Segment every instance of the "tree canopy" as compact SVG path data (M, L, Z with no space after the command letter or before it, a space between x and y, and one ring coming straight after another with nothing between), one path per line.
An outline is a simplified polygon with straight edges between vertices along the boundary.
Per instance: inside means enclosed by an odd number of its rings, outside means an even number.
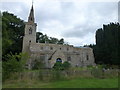
M47 36L46 34L44 35L43 33L39 32L38 32L36 34L36 42L39 43L45 43L58 44L64 44L64 39L62 37L60 40L56 38Z
M11 52L14 54L16 53L20 53L22 50L22 43L24 32L24 21L19 18L13 14L7 12L3 12L2 15L2 51L3 59L5 55Z
M118 23L111 23L107 25L103 25L103 28L98 29L96 32L96 45L93 45L94 54L95 54L96 63L112 64L120 64L120 24Z

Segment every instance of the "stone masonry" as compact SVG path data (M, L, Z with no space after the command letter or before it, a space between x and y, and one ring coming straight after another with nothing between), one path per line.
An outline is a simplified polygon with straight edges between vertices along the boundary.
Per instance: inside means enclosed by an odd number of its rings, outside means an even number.
M62 63L65 61L69 61L67 62L71 63L71 66L76 67L81 67L91 65L95 65L94 61L94 57L92 48L86 47L80 47L82 48L75 47L71 45L62 45L56 44L40 43L36 43L36 28L37 24L35 23L34 22L34 13L33 4L28 18L28 22L24 23L26 24L25 27L25 34L23 40L23 47L22 52L27 52L30 56L29 60L27 62L27 68L30 69L34 66L34 61L37 60L41 60L41 62L43 62L45 66L45 68L52 68L58 59L59 59L63 62Z

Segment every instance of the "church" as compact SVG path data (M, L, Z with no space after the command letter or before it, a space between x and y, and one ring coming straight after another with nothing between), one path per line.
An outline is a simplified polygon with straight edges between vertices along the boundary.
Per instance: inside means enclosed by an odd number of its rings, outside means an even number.
M86 47L75 47L72 45L65 45L57 44L41 43L36 43L36 30L37 24L35 22L34 14L34 10L33 5L32 5L28 19L28 22L25 23L25 29L24 33L23 42L22 52L24 52L28 53L30 57L29 58L27 62L26 63L28 69L32 69L33 65L34 67L34 62L35 60L39 60L43 63L45 68L52 68L56 62L62 62L62 63L66 61L68 61L71 65L73 67L82 67L86 66L95 65L94 58L94 56L92 48Z

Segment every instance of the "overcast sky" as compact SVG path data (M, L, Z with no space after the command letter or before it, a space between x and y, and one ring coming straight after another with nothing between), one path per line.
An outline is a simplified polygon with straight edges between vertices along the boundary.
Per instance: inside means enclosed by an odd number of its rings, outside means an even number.
M43 33L43 34L47 34L49 36L59 38L57 39L64 38L64 40L70 44L75 46L79 46L87 44L95 44L95 33L97 29L102 28L103 24L108 24L111 22L117 22L118 20L118 2L88 2L72 1L66 2L58 0L54 1L52 0L48 2L48 0L42 0L44 1L38 0L34 0L35 21L37 24L37 31L39 31ZM7 11L16 15L25 21L27 21L31 6L32 2L33 1L27 0L19 2L13 2L14 0L11 2L4 2L0 3L2 6L0 9L0 10L5 11Z

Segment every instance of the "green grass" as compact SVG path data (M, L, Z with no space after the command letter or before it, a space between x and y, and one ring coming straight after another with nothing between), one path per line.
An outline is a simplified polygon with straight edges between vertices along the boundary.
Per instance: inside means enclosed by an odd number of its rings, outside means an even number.
M46 82L31 80L24 80L20 81L22 80L14 81L16 80L12 81L7 81L4 83L3 84L3 88L117 88L118 86L118 79L116 78L103 79L93 78L75 78L77 79L65 80L50 82Z

